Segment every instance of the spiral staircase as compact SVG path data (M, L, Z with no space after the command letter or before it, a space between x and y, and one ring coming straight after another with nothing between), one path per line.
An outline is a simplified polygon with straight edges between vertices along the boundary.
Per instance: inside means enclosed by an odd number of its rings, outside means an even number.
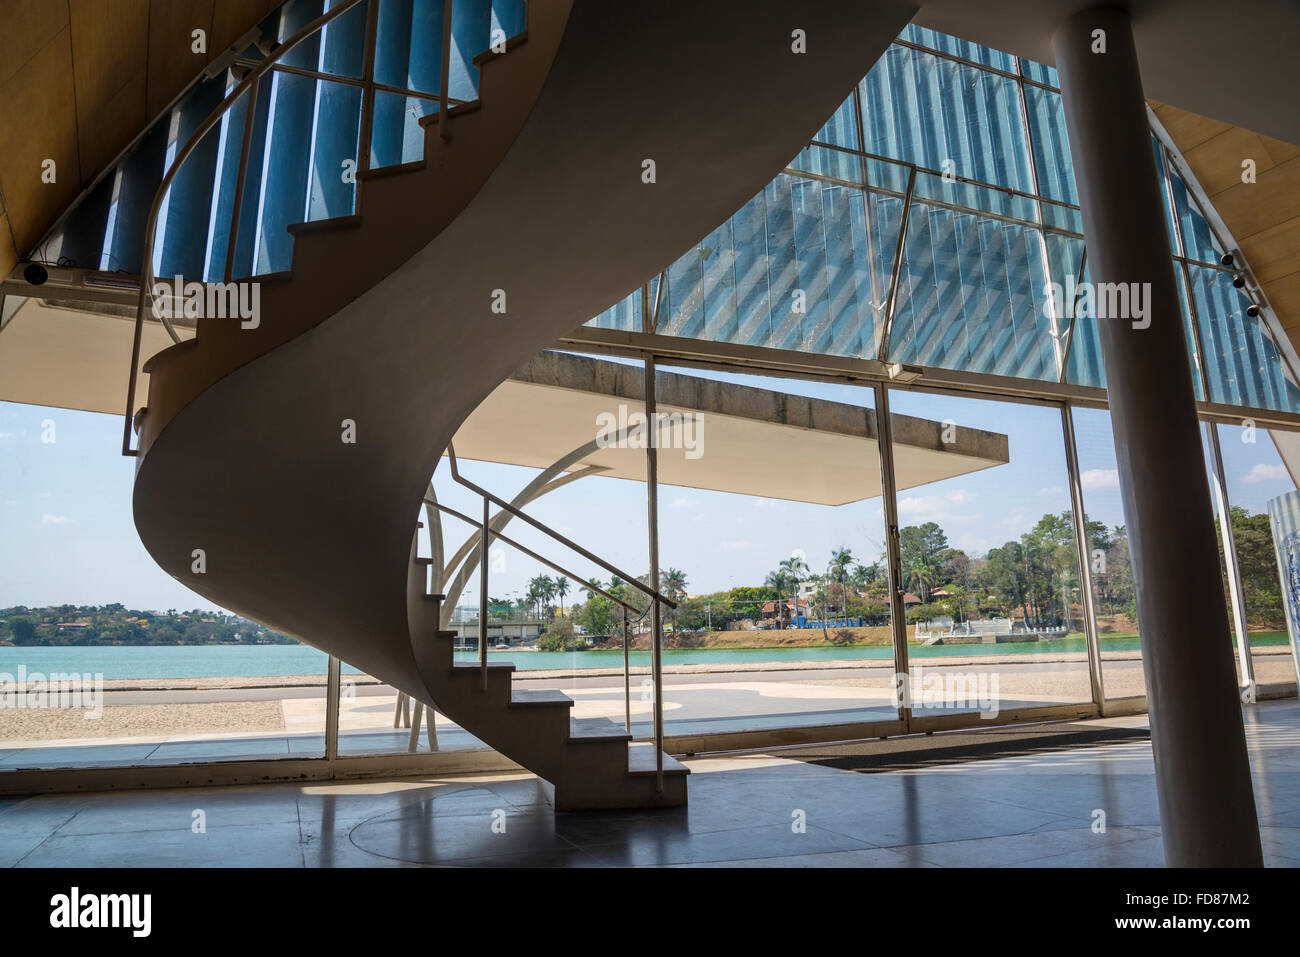
M557 810L681 805L687 801L686 769L615 727L574 721L566 695L513 689L513 665L467 666L453 661L452 633L438 629L441 596L428 593L425 562L416 553L416 519L430 476L460 423L511 371L559 336L624 297L753 196L795 155L897 34L914 9L904 3L826 0L817 3L569 0L532 0L525 30L479 58L479 98L431 116L420 161L360 172L355 214L293 226L292 269L261 277L260 318L253 329L232 319L199 318L196 335L150 358L147 401L133 416L138 445L135 522L148 551L173 577L226 608L290 633L437 708L469 732L549 783ZM349 421L356 441L341 440Z

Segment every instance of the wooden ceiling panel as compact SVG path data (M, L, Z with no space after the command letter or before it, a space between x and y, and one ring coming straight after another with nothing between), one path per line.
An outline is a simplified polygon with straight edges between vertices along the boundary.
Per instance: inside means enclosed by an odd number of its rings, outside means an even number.
M280 5L281 0L223 0L215 5L212 30L213 50L220 50L233 44L268 13Z
M213 35L214 0L150 0L148 23L148 94L147 111L150 118L162 111L174 97L226 44L215 44ZM195 53L194 30L203 30L205 38L204 53Z
M4 29L0 31L0 88L9 81L39 49L48 43L66 27L68 22L68 11L65 3L46 0L4 0L0 14Z
M146 108L148 13L148 0L115 0L112 4L97 0L70 0L73 56L83 184L87 182L129 143L149 119Z
M1250 159L1255 160L1257 176L1276 165L1260 136L1248 130L1232 127L1196 146L1182 151L1188 163L1195 171L1198 180L1207 194L1213 196L1242 182L1243 160Z
M68 28L64 29L38 50L0 89L0 103L4 103L4 122L0 124L0 183L19 250L26 251L80 191L76 114L69 106L74 103L73 64ZM48 159L55 161L55 183L42 182L42 163Z

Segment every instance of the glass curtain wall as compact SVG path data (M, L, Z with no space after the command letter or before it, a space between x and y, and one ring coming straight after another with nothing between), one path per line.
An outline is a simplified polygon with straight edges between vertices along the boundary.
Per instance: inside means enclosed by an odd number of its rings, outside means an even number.
M1080 573L1060 406L1006 402L892 389L890 395L898 486L899 542L914 716L976 711L988 717L1029 708L1092 702ZM941 447L962 466L937 470L933 455L910 461L899 437L909 430L908 416L934 424Z
M1272 529L1268 515L1268 501L1295 490L1296 484L1279 453L1273 434L1250 421L1241 424L1207 423L1206 427L1217 429L1230 520L1240 582L1247 637L1256 689L1264 695L1295 682L1296 676L1288 637L1283 593ZM1290 441L1295 433L1282 433L1280 441Z
M5 547L0 564L0 772L130 765L153 767L219 760L321 757L325 750L326 654L219 607L165 575L145 552L130 519L135 465L117 453L114 416L7 403L0 406L0 484L5 490Z
M665 306L651 332L666 336L854 359L869 359L1099 388L1106 387L1094 308L1078 287L1089 278L1061 100L1051 69L910 25L814 138L766 188L667 269ZM1250 298L1233 285L1234 272L1220 260L1225 250L1162 146L1153 135L1152 146L1165 190L1167 222L1180 281L1189 351L1203 401L1300 412L1300 390L1262 316L1249 314ZM606 313L591 322L600 328L620 328L616 314Z
M863 726L898 720L877 419L872 388L659 365L656 376L656 400L662 423L658 452L658 541L662 583L682 599L677 609L666 612L664 664L667 735L672 737L821 725ZM928 423L913 422L907 449L919 455L937 454Z
M1146 696L1142 665L1142 648L1134 579L1120 488L1120 480L1109 411L1075 406L1070 409L1078 460L1079 478L1088 532L1088 557L1101 659L1103 686L1107 700Z

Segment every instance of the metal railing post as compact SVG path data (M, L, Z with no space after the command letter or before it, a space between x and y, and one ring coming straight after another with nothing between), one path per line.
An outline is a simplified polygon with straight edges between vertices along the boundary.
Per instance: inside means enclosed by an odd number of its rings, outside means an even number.
M645 360L645 410L648 434L646 445L647 455L647 493L650 576L652 619L651 649L652 653L652 674L654 697L654 739L656 770L656 789L661 793L663 789L663 705L661 660L662 626L661 607L658 599L659 587L659 558L657 512L657 457L658 429L655 387L656 365L653 355Z
M453 0L444 0L439 103L439 136L444 140L450 140L449 93L450 50L452 39Z
M480 609L479 632L479 661L481 673L482 687L487 690L487 646L488 628L487 624L488 604L488 547L490 526L489 517L489 502L485 495L483 499L483 516L480 546Z
M1092 544L1088 535L1087 516L1083 494L1072 405L1065 403L1061 408L1065 452L1076 543L1076 555L1079 566L1080 597L1083 612L1085 641L1089 670L1091 695L1100 715L1105 715L1105 690L1092 576Z
M625 729L630 735L630 676L629 653L629 632L627 607L623 607L622 612L622 634L625 680Z
M230 228L228 233L226 254L223 272L223 281L229 283L232 278L238 236L238 232L252 133L255 125L259 77L255 74L247 91L248 98L245 113L245 123L241 143L241 151L237 169Z

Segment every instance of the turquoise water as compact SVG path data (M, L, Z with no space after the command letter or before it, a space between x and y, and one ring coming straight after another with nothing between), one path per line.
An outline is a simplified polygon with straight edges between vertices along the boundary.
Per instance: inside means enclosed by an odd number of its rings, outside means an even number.
M325 674L327 661L325 653L301 645L215 646L118 646L0 647L0 673L15 675L20 664L30 673L68 672L102 674L105 679L241 676L254 677ZM845 648L783 648L740 650L723 649L665 650L664 661L668 665L880 659L893 658L890 647ZM622 651L540 652L512 651L489 652L493 659L513 661L519 670L603 668L619 668L622 664ZM1043 654L1086 651L1082 637L1057 641L976 645L909 646L909 658L937 658L968 655ZM1136 650L1141 646L1138 638L1101 638L1102 651ZM1254 636L1252 646L1286 645L1284 633ZM649 652L634 652L629 656L633 665L649 666ZM477 661L473 651L457 655L459 660ZM359 674L357 670L345 665L344 674Z

